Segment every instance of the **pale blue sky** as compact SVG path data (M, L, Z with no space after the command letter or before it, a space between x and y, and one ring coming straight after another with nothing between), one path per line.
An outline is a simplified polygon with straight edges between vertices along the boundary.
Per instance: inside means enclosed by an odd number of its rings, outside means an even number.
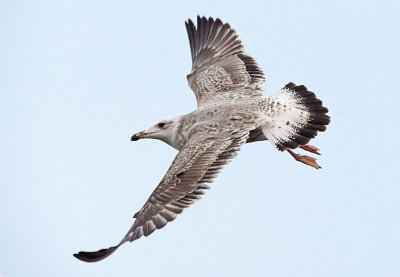
M400 276L400 186L398 181L400 76L400 1L331 1L78 1L1 1L0 8L0 165L2 179L0 189L0 273L2 277L29 276L228 276ZM288 154L278 152L267 142L245 145L237 158L225 168L203 199L163 229L146 238L125 245L104 261L88 265L71 256L78 250L95 250L112 245L119 241L133 222L132 216L142 205L162 177L177 151L158 141L129 142L130 136L160 118L187 113L196 108L195 98L187 85L185 76L191 69L190 53L184 23L188 17L195 18L197 14L222 18L236 29L248 53L256 59L267 75L266 90L270 95L289 81L309 86L329 109L332 121L327 130L311 143L321 148L322 155L318 159L323 169L318 171L294 161Z

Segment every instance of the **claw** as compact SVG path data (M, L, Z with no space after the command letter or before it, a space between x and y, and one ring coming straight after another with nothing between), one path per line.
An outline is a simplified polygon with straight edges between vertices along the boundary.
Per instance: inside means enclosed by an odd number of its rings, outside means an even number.
M322 168L317 164L316 159L309 156L304 155L296 154L292 151L289 149L286 150L294 157L295 161L296 160L312 167L318 169Z
M319 149L317 147L310 145L301 145L300 148L306 151L319 155L322 155L319 153Z

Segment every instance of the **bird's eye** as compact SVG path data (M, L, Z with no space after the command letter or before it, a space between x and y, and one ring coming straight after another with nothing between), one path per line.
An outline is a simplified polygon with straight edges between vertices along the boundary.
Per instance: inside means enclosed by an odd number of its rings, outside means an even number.
M164 122L160 122L159 124L158 122L158 127L162 128L166 125L165 124Z

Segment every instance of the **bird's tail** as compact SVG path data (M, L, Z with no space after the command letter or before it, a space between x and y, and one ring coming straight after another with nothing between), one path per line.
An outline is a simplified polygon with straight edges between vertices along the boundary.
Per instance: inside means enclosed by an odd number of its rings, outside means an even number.
M308 91L306 87L302 85L298 86L290 82L276 94L270 98L267 114L269 118L268 122L262 128L265 137L282 152L288 148L294 149L302 145L305 145L320 132L325 131L330 121L330 117L327 115L328 109L322 105L322 101L317 98L313 92Z

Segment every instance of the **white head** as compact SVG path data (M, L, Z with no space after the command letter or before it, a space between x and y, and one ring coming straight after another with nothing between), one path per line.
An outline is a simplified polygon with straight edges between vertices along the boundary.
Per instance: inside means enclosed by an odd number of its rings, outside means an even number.
M179 122L180 116L176 116L178 117L169 118L158 121L152 125L146 130L139 132L135 134L131 137L131 141L135 141L146 138L155 139L161 140L175 148L177 148L176 141L176 135L175 137L177 127Z

